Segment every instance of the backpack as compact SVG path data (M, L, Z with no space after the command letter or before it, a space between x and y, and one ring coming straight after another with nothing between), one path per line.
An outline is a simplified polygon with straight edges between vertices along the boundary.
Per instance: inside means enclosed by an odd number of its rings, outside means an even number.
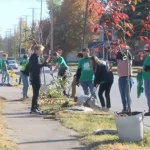
M21 71L24 75L29 76L29 63L27 63L24 70L25 71Z

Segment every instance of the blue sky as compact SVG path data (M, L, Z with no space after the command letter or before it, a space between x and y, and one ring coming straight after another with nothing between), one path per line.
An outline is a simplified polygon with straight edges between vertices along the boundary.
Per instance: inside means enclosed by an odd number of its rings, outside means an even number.
M13 29L15 24L16 25L17 25L20 17L23 15L28 15L28 22L31 23L32 19L32 10L28 8L40 8L40 0L0 0L0 32L2 36L5 36L5 32L9 29ZM48 11L46 3L46 0L43 0L43 18L49 17L48 16ZM35 10L35 19L38 20L40 19L40 9L36 9L38 10Z

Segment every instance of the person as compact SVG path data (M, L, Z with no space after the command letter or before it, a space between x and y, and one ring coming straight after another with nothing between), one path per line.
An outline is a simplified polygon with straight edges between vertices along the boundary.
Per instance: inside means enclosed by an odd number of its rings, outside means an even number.
M145 95L147 99L148 108L148 112L144 115L149 116L150 116L150 50L147 48L149 48L149 44L147 44L144 46L144 50L146 57L143 64L143 68L144 72L143 73L144 85L145 91Z
M117 70L119 78L118 82L119 86L119 89L122 101L123 109L122 111L125 112L123 111L128 111L129 107L128 105L128 101L129 101L131 105L131 97L129 92L128 94L129 90L131 91L132 86L134 82L133 83L132 72L132 56L130 52L129 51L129 46L125 46L121 48L122 49L117 52L116 60L117 58ZM129 77L130 87L128 87L128 75ZM128 89L129 88L131 89Z
M52 76L56 71L58 68L58 77L61 77L63 80L65 82L66 79L67 77L68 70L69 68L67 64L62 56L61 57L56 51L53 55L54 60L53 61L56 66L55 68L51 73ZM60 85L62 86L63 89L64 87L63 94L66 96L68 96L65 89L65 84L65 83L63 83L64 85Z
M80 60L78 64L78 67L76 76L76 80L77 84L80 83L83 89L85 95L93 94L93 88L94 74L92 70L92 67L90 61L91 56L90 55L90 50L88 48L84 48L82 51L83 55L83 59ZM90 92L89 91L90 89Z
M74 98L76 94L76 84L77 86L76 79L76 75L75 73L72 83L72 92L71 97ZM83 55L80 51L77 55L77 58L79 62L83 57Z
M22 66L23 57L21 57L19 61L20 63L21 68ZM21 84L22 80L21 76L20 74L19 81L19 86Z
M96 92L96 90L99 84L100 84L100 85L99 89L98 94L103 110L109 110L111 107L110 93L113 82L114 79L113 74L111 70L109 70L109 68L95 56L93 56L92 55L91 60L92 69L95 75L94 84L94 92ZM104 91L105 92L106 104L105 103L103 95Z
M28 95L29 82L29 77L28 62L29 62L28 59L27 55L24 55L22 60L22 64L20 74L21 78L23 82L23 93L22 91L23 95L23 99L21 100L26 100L28 97L27 93Z
M41 85L41 68L45 66L46 66L46 62L42 63L40 61L40 57L44 49L45 48L41 45L35 45L34 48L34 52L31 56L29 60L29 71L31 83L33 91L32 103L31 108L31 114L34 113L38 114L42 114L43 113L39 110L38 106L38 102L39 92Z
M10 86L11 86L10 81L10 76L8 70L7 57L9 56L5 53L4 52L1 64L2 78L2 85L4 85L5 81L6 78L7 80L7 85Z

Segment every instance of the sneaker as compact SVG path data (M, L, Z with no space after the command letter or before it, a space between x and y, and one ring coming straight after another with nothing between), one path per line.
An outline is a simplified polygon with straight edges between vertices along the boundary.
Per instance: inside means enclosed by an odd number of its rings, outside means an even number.
M8 86L13 86L13 85L9 83L9 84L6 85Z
M30 114L37 114L42 115L43 113L43 112L37 109L33 109L35 110L31 110Z

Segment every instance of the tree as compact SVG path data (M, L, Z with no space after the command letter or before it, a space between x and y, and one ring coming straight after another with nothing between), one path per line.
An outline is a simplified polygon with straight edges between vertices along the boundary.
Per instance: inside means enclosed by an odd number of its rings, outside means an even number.
M54 5L54 48L56 49L60 48L63 49L64 53L66 54L72 51L76 50L80 51L81 49L82 39L84 20L85 10L86 4L86 0L74 0L76 1L69 0L65 0L61 3L58 3L61 5ZM88 17L88 22L98 22L98 18L94 13ZM87 37L86 35L87 42L87 44L90 39L91 41L91 35L94 33L89 32L89 30L87 27ZM90 2L94 1L95 0L90 0Z

